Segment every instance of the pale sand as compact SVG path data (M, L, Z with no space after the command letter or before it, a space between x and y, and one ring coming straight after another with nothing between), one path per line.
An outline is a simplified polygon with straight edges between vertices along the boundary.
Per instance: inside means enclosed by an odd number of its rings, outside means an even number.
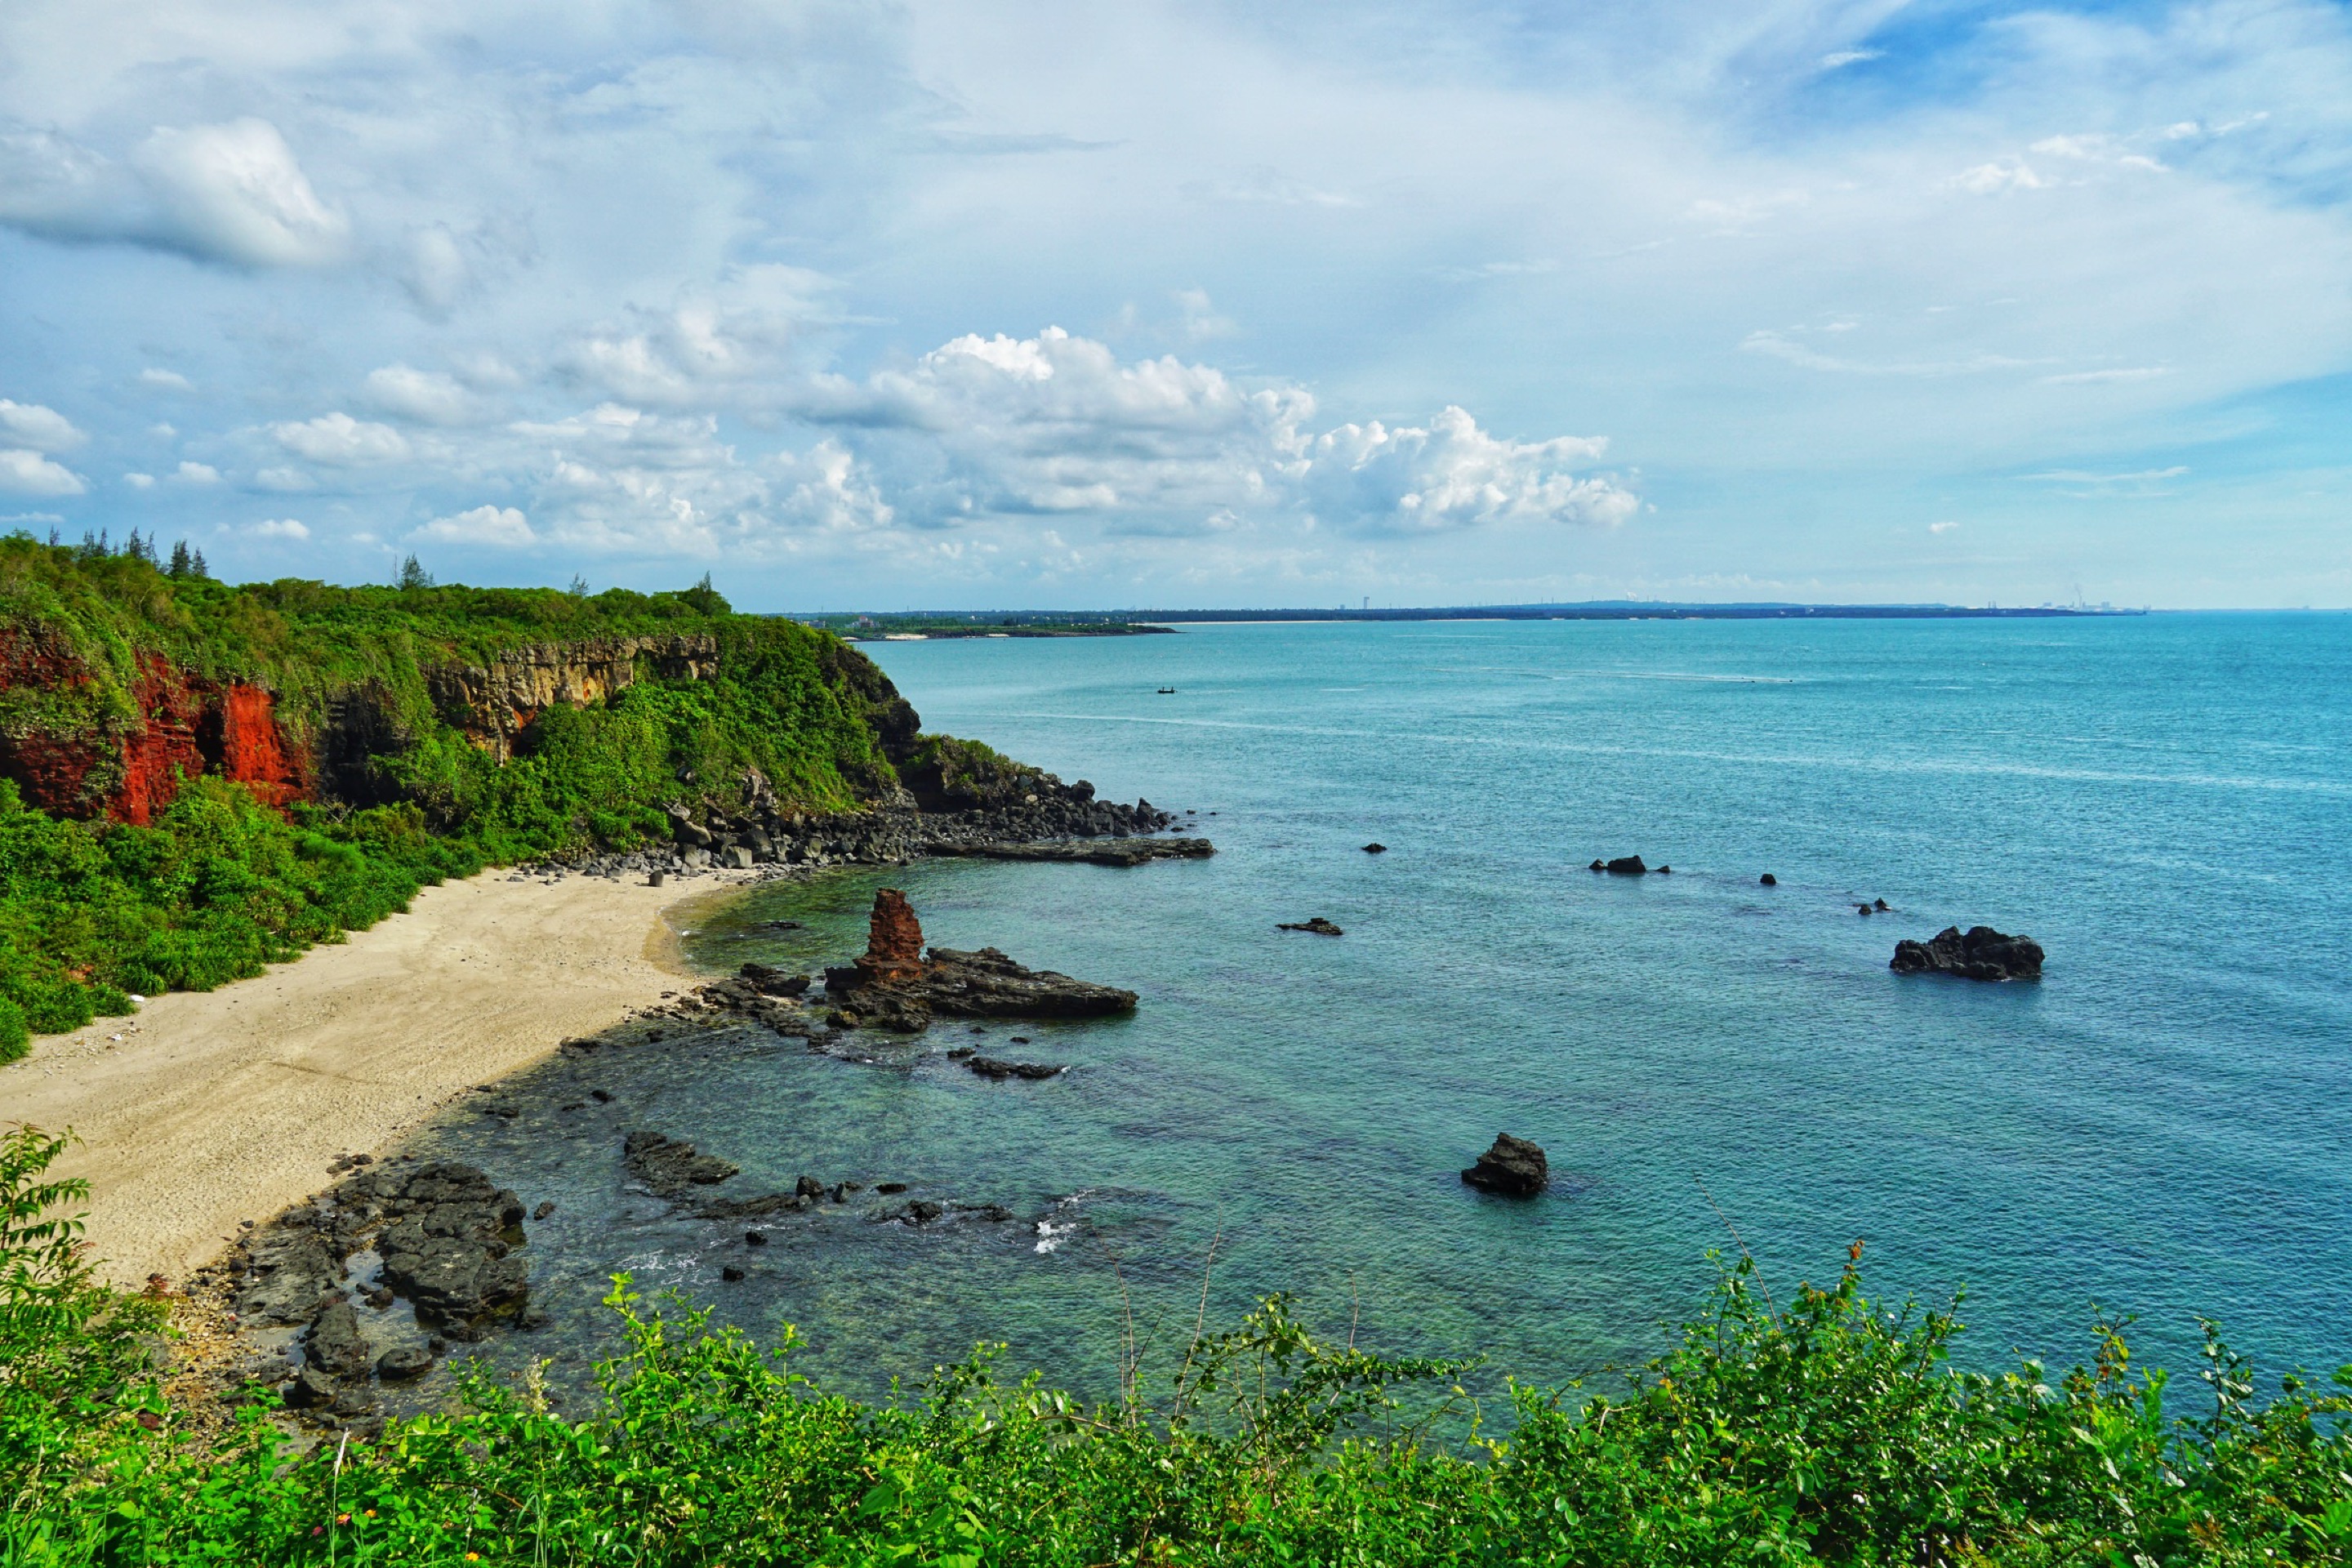
M222 1250L241 1220L261 1220L330 1184L329 1163L341 1153L379 1152L455 1098L551 1054L563 1038L607 1028L690 977L678 952L676 924L740 884L716 877L663 889L587 877L514 882L500 869L419 892L408 911L255 978L207 994L175 994L149 1000L132 1019L101 1020L75 1034L37 1039L27 1058L0 1069L0 1121L74 1131L82 1141L55 1170L91 1182L88 1236L109 1277L134 1285L159 1272L175 1283Z

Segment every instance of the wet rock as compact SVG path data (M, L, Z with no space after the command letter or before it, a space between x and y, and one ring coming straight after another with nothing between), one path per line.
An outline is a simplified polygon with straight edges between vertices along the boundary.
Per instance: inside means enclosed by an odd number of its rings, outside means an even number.
M768 1244L768 1237L764 1231L751 1230L745 1233L744 1240L747 1246L762 1247Z
M721 1267L721 1279L730 1282L740 1282L746 1278L746 1271L741 1267L730 1265Z
M522 1313L528 1295L528 1268L511 1248L521 1242L522 1203L512 1192L498 1188L477 1168L454 1163L436 1162L419 1167L388 1194L387 1207L396 1212L379 1239L383 1281L414 1304L419 1322L459 1338L478 1339L495 1322L510 1321Z
M422 1347L404 1346L388 1351L376 1362L376 1374L386 1383L412 1381L430 1370L436 1359L432 1353Z
M1463 1183L1487 1191L1511 1196L1530 1196L1543 1190L1549 1180L1548 1163L1544 1151L1537 1144L1503 1132L1472 1167L1460 1173Z
M1766 872L1759 877L1759 884L1766 887L1777 886L1777 878L1771 872Z
M760 994L781 997L798 997L806 992L812 983L809 974L788 972L758 963L744 963L739 972L740 978L749 983Z
M1364 853L1375 855L1386 853L1388 847L1376 841L1363 846L1362 849Z
M1891 912L1890 907L1883 898L1873 900L1873 909L1880 912Z
M694 1145L654 1131L642 1130L630 1132L625 1142L624 1164L628 1173L658 1196L674 1200L687 1196L694 1186L717 1184L736 1175L740 1167L715 1156L698 1154Z
M337 1296L321 1306L312 1321L303 1343L307 1361L338 1380L366 1379L372 1362L371 1349L360 1330L355 1311L348 1301Z
M1056 1076L1067 1070L1065 1066L1017 1062L974 1055L964 1065L976 1075L993 1079L1014 1078L1028 1079L1043 1079Z
M1597 858L1590 865L1588 869L1593 872L1602 872L1607 869L1606 861Z
M908 1184L900 1182L886 1182L877 1184L876 1191L882 1194L894 1194L905 1192L908 1188Z
M1601 868L1609 873L1620 875L1645 875L1648 869L1640 855L1609 858Z
M234 1308L241 1321L258 1325L290 1326L309 1321L320 1297L340 1278L341 1258L332 1250L330 1240L303 1216L273 1226L248 1241L230 1261L232 1274L238 1279Z
M1343 930L1327 918L1318 916L1302 922L1281 922L1277 924L1276 930L1300 931L1327 936L1337 937L1344 934Z
M1987 926L1976 926L1964 933L1950 926L1927 942L1899 941L1889 966L1899 973L1938 973L1985 982L2040 978L2045 954L2042 947L2028 936L2010 936Z
M825 1191L825 1185L814 1176L803 1174L797 1179L795 1190L796 1195L805 1198L814 1198L823 1196Z
M555 1211L556 1205L552 1200L545 1200L539 1204L531 1212L531 1219L536 1220L543 1220L548 1217Z

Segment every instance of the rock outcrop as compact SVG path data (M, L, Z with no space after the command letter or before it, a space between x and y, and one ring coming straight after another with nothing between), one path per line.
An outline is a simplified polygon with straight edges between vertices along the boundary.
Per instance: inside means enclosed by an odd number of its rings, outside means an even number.
M404 1159L362 1171L250 1233L224 1260L232 1303L240 1321L252 1326L301 1326L303 1363L283 1391L288 1405L323 1419L360 1415L373 1408L370 1375L394 1380L420 1375L431 1363L431 1352L396 1345L379 1355L369 1331L387 1332L382 1315L402 1298L413 1305L417 1324L448 1341L476 1341L499 1326L526 1320L529 1289L528 1267L515 1250L523 1241L521 1200L468 1164ZM364 1313L352 1299L354 1260L377 1253L381 1285L366 1296Z
M2007 935L1987 926L1976 926L1964 932L1950 926L1927 942L1902 941L1897 943L1889 966L1899 973L1937 973L1982 981L2039 979L2044 960L2044 950L2030 937Z
M844 1026L869 1026L916 1033L928 1026L933 1016L1009 1018L1100 1016L1132 1011L1139 998L1130 991L1079 981L1055 972L1029 970L993 948L968 952L932 947L923 957L919 923L898 889L880 889L869 924L869 949L852 964L826 970L826 991L836 1005L832 1020Z
M1549 1181L1546 1153L1537 1143L1501 1132L1487 1151L1480 1156L1474 1166L1461 1172L1462 1182L1483 1190L1511 1196L1530 1196L1541 1192Z
M1276 930L1297 931L1333 937L1344 935L1344 930L1327 918L1318 916L1301 922L1277 922Z
M977 1055L965 1058L964 1065L976 1075L994 1079L1043 1079L1057 1076L1068 1069L1064 1066L1019 1062Z
M1106 841L1057 839L1034 843L996 842L966 844L943 844L930 849L931 855L1012 860L1078 862L1128 868L1160 859L1208 858L1215 853L1210 840L1195 837L1149 838L1129 837Z
M501 652L486 666L443 666L424 671L427 691L442 718L502 763L513 756L517 738L545 710L557 706L582 707L604 701L635 682L643 672L671 679L706 679L717 671L720 651L716 636L699 634L616 637L521 646Z
M740 1167L715 1156L698 1153L694 1145L652 1131L631 1131L625 1140L624 1168L656 1195L674 1201L689 1197L692 1187L714 1185L736 1176Z

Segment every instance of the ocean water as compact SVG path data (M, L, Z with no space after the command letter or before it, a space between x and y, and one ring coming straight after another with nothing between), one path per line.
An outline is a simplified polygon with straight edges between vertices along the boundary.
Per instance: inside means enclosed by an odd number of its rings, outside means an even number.
M1141 1346L1147 1386L1173 1362L1203 1307L1213 1325L1283 1289L1316 1326L1392 1352L1486 1355L1471 1391L1593 1374L1654 1353L1743 1244L1775 1292L1833 1279L1856 1238L1873 1293L1942 1305L1964 1287L1962 1360L1985 1368L2086 1357L2095 1312L2131 1313L2139 1354L2186 1371L2204 1313L2269 1369L2352 1362L2352 616L2160 616L2069 621L1473 623L1198 626L1171 637L867 645L934 729L971 736L1119 797L1194 811L1216 857L1131 868L938 861L772 886L695 917L688 954L717 972L751 958L810 967L855 953L874 889L903 888L939 944L980 947L1142 994L1131 1019L871 1040L843 1060L753 1029L727 1029L551 1064L514 1085L527 1115L453 1120L429 1141L559 1208L531 1232L536 1285L559 1326L522 1347L583 1365L604 1332L594 1302L612 1271L684 1292L766 1338L797 1325L804 1372L872 1396L987 1341L1005 1342L1004 1367L1098 1396L1115 1389L1123 1343ZM618 1142L634 1126L687 1138L745 1168L730 1191L851 1177L1016 1214L915 1228L876 1220L876 1196L767 1224L765 1247L628 1189ZM1988 985L1890 973L1893 942L1979 921L2035 936L2050 952L2041 983ZM1456 1173L1504 1130L1549 1150L1553 1189L1528 1203L1475 1194ZM959 1043L1072 1068L1046 1082L983 1082L943 1054ZM1637 851L1672 876L1594 876L1589 860ZM1346 929L1337 940L1274 929L1318 914Z

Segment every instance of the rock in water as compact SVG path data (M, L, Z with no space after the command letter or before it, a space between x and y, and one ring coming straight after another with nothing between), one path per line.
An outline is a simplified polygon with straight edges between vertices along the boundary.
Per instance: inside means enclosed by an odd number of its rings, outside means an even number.
M431 1369L434 1358L430 1352L420 1347L396 1347L385 1352L376 1363L377 1376L386 1382L399 1382L414 1380Z
M1610 873L1621 875L1643 875L1649 870L1640 855L1612 858L1606 861L1603 869Z
M1066 1070L1064 1066L1018 1062L974 1055L965 1061L966 1068L979 1076L994 1079L1015 1078L1029 1079L1041 1079L1052 1078Z
M2029 936L2009 936L1987 926L1977 926L1963 933L1956 927L1948 927L1927 942L1899 941L1889 966L1898 973L1941 973L1980 981L2039 979L2044 959L2044 950Z
M919 979L922 973L923 933L916 917L901 890L885 888L877 892L869 921L868 950L855 963L861 977L868 984Z
M1344 934L1343 929L1326 918L1318 916L1303 922L1278 922L1276 930L1295 931L1327 936L1337 937Z
M1531 1196L1542 1191L1549 1182L1548 1163L1544 1151L1538 1144L1501 1132L1488 1151L1482 1154L1474 1166L1460 1173L1463 1183L1484 1190L1511 1196Z
M1387 847L1383 844L1377 842L1371 842L1362 847L1363 852L1375 855L1387 853Z
M1777 879L1774 874L1768 872L1762 874L1759 879L1759 884L1766 887L1777 886Z
M715 1156L698 1154L694 1145L649 1130L629 1132L625 1143L624 1161L625 1169L658 1196L673 1200L684 1197L691 1186L717 1184L737 1175L739 1167Z

